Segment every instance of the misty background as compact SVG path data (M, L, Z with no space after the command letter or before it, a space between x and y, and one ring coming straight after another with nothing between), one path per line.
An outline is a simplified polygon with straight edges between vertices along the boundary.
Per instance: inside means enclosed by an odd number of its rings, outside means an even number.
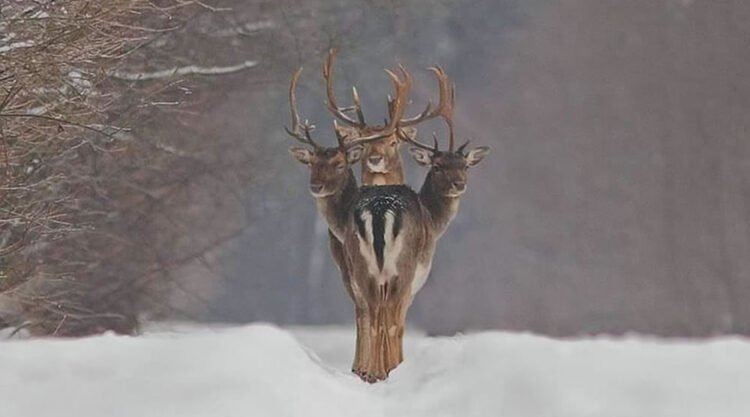
M458 215L439 242L431 274L409 312L409 325L437 335L482 328L529 331L558 336L631 332L694 337L730 333L750 334L750 29L750 3L740 0L532 1L510 0L405 1L391 0L317 1L224 0L184 12L180 24L138 47L117 77L140 92L131 104L138 109L145 89L152 101L128 133L133 151L109 173L81 152L82 160L118 182L100 184L114 214L103 222L111 236L130 241L102 256L85 249L96 288L105 288L114 276L136 276L138 297L123 296L120 283L112 298L124 314L212 322L267 321L283 325L353 323L353 308L329 253L326 228L308 191L309 170L287 154L294 141L282 129L289 121L287 90L292 71L304 66L298 89L300 112L317 126L317 139L333 145L332 116L324 108L323 62L330 47L339 50L334 72L339 100L347 104L351 85L358 86L367 120L383 119L391 86L383 70L402 63L414 77L412 116L437 96L436 81L425 68L439 63L456 85L456 136L493 151L470 175ZM126 74L182 66L228 66L240 62L244 68L219 75L193 75L171 85L168 98L155 95L162 89ZM415 165L402 146L409 184L418 190L426 172ZM419 125L420 138L445 131L439 120ZM47 326L57 333L65 318ZM159 18L169 23L178 19L164 12ZM91 244L103 252L110 244Z
M458 216L440 241L430 279L415 300L408 321L435 334L482 328L525 330L555 335L630 331L687 336L750 332L750 197L750 52L750 4L740 1L503 1L343 2L284 2L266 9L239 2L231 4L236 22L269 21L269 27L240 42L253 42L260 65L240 75L218 79L213 86L223 99L196 115L208 141L234 135L253 148L248 199L234 202L226 217L246 224L241 233L215 250L211 273L201 267L187 268L183 284L188 292L174 296L203 320L242 322L262 320L286 324L352 322L352 308L328 252L325 229L307 189L308 171L285 152L294 143L281 129L289 121L286 95L289 76L300 65L305 66L298 95L302 113L318 125L318 137L332 143L331 117L325 110L321 65L330 46L339 50L335 74L338 95L344 100L351 84L359 88L368 118L382 117L390 86L381 69L403 63L415 77L413 113L436 94L435 82L423 68L439 63L457 85L456 135L493 148L488 160L472 171ZM410 185L417 189L425 175L404 152ZM420 126L422 138L441 125Z

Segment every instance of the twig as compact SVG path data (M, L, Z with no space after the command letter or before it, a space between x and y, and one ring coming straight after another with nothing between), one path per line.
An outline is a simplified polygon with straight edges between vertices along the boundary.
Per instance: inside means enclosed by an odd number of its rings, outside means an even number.
M236 65L220 67L202 67L194 65L179 67L151 72L133 73L118 71L113 72L111 75L113 78L130 81L138 81L158 79L192 74L207 75L220 75L235 72L256 66L258 62L249 60Z

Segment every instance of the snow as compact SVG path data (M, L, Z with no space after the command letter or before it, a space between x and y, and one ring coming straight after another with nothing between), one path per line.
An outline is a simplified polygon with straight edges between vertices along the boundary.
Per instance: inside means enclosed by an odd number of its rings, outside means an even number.
M2 46L0 46L0 53L5 53L11 51L15 49L26 48L31 47L35 45L35 42L31 41L21 41L17 42L11 43L10 44Z
M190 65L181 67L177 67L151 72L143 72L131 73L119 71L112 72L111 76L118 79L133 81L149 80L179 76L196 74L201 75L221 75L239 71L245 69L254 67L259 63L256 61L247 60L236 65L226 66L203 67L195 65Z
M671 341L641 337L558 340L527 334L488 332L433 339L413 332L406 337L405 362L392 373L388 381L372 385L361 382L348 371L353 349L353 329L324 327L281 329L264 323L238 327L202 328L179 326L151 329L139 337L109 335L67 340L31 339L0 342L0 417L74 416L79 417L122 416L359 416L572 416L643 417L750 416L750 340L737 337L698 341Z

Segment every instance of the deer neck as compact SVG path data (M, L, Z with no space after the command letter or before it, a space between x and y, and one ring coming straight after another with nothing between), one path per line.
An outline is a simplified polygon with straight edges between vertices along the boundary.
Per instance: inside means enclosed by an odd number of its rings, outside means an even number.
M399 157L398 165L387 172L383 173L371 171L366 162L362 161L361 181L363 185L395 185L404 184L405 177L403 170L402 162Z
M427 210L430 215L432 222L433 230L438 237L442 234L458 212L460 197L449 197L437 192L433 179L433 172L429 171L422 186L419 193L420 201Z
M348 169L347 176L345 185L337 192L328 196L322 197L316 197L317 208L328 224L330 231L341 241L343 241L347 218L349 212L349 208L355 199L358 191L357 183L352 170Z

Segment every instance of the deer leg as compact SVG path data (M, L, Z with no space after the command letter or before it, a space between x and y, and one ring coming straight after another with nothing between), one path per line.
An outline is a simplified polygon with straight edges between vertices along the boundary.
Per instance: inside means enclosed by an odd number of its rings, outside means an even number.
M367 372L367 366L371 354L370 321L370 314L369 309L358 306L355 308L356 320L356 343L354 360L351 371L361 377Z
M383 330L386 348L383 353L386 372L387 374L399 364L398 358L400 349L398 345L397 332L397 322L396 318L397 314L397 300L394 300L392 296L394 294L390 294L384 301L384 317Z
M376 382L379 380L383 380L387 377L386 364L386 353L388 348L386 339L387 333L385 330L386 314L385 304L386 294L386 288L382 285L375 285L372 294L368 301L368 308L370 321L367 329L369 338L369 349L366 369L361 378L368 382Z
M399 290L396 280L377 286L371 299L369 328L370 348L367 370L362 378L372 383L378 380L386 379L390 371L397 367L403 361L403 339L405 310L408 306L403 291Z
M399 306L397 301L391 300L386 307L386 336L388 349L385 353L386 370L388 373L395 368L401 363L402 353L402 347L398 336L399 330Z
M378 285L378 316L376 328L377 335L376 348L375 354L377 355L376 368L376 373L381 380L387 378L388 353L391 349L388 338L387 333L388 311L387 306L388 284Z
M411 295L408 291L404 291L403 287L397 284L392 286L392 290L388 297L386 305L387 317L387 334L389 349L387 352L386 371L389 372L397 367L403 360L403 337L405 329L405 321L406 313L411 301ZM400 282L396 279L394 283Z
M403 338L405 331L405 324L407 312L413 300L412 295L407 293L403 296L399 305L398 311L397 324L397 333L398 345L400 348L398 361L399 363L403 361Z
M367 313L367 309L362 307L363 303L360 295L355 291L356 283L352 282L352 277L345 253L344 246L329 229L329 246L332 257L339 269L346 290L355 305L355 317L356 331L355 354L352 366L352 370L355 374L360 375L364 372L369 352L369 339L367 329L369 325L369 318Z

